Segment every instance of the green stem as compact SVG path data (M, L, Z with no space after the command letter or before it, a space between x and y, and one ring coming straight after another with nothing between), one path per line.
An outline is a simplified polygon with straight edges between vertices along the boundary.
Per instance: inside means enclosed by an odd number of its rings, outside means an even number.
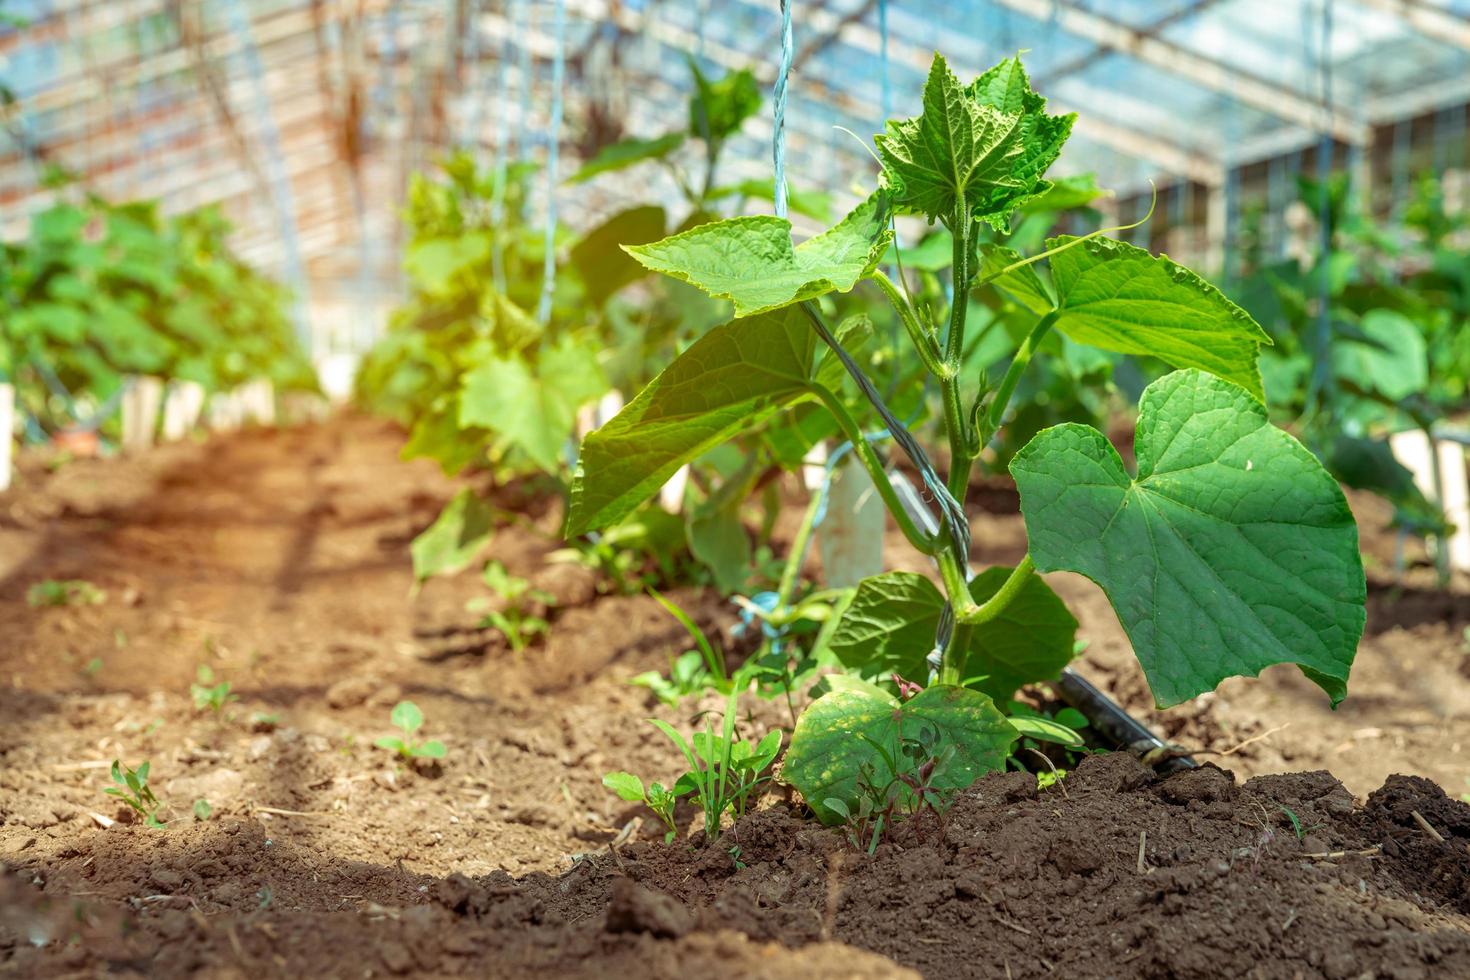
M919 528L908 515L897 495L881 461L864 436L858 424L841 400L829 388L811 381L807 389L819 398L833 415L846 437L852 444L859 459L867 470L887 508L911 544L923 554L932 555L940 548L937 536L928 534Z
M820 511L823 498L826 491L823 486L813 494L791 546L778 588L777 610L785 610L789 605L800 577L800 567L816 524L816 515Z
M1059 315L1059 310L1054 310L1041 318L1021 344L1002 381L991 404L987 420L989 433L993 434L1000 428L1007 408L1019 381L1036 349L1055 323Z
M936 341L920 322L915 311L893 281L881 270L875 270L873 278L895 309L926 370L931 374L941 379L947 376L949 372Z
M951 228L953 239L952 268L952 298L949 331L945 347L945 372L939 375L946 428L951 456L947 485L951 495L963 506L968 486L970 468L974 458L968 424L963 408L960 387L960 373L971 280L970 257L973 250L973 224L967 200L961 197L956 206ZM967 560L967 556L958 556L961 561Z
M962 198L957 202L951 230L953 238L952 278L953 298L950 314L950 329L946 341L945 360L952 367L957 368L962 355L971 275L969 260L973 242L973 225L967 199Z
M1017 565L997 592L982 604L976 605L970 602L972 608L961 615L957 612L956 621L972 627L985 624L997 618L1019 594L1034 571L1034 564L1029 552Z

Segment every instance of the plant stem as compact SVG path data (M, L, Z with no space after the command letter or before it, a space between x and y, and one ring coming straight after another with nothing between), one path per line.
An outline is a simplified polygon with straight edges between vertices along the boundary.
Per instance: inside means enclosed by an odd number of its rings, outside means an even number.
M819 398L833 415L846 437L852 444L859 459L867 470L887 508L911 544L923 554L934 555L940 546L937 537L927 534L916 525L906 512L896 493L881 461L864 436L855 419L836 395L823 385L813 382L808 384L808 389Z
M974 231L968 201L962 196L956 205L951 228L953 238L952 277L952 296L949 330L945 345L944 372L939 374L945 422L951 454L948 482L949 493L963 507L968 486L970 469L974 458L968 424L962 405L959 376L964 347L964 338L972 271L970 265ZM968 556L956 556L963 562Z
M1037 347L1055 323L1059 315L1059 310L1053 310L1040 319L1019 347L998 389L990 407L987 420L988 433L992 434L1000 428L1007 408L1019 381Z
M906 298L891 279L880 269L875 271L873 278L895 309L926 370L937 378L945 378L949 372L936 341L920 322L916 313Z
M791 546L778 587L777 610L784 610L790 603L800 576L800 568L816 525L816 516L820 509L826 490L825 485L813 494Z
M1028 552L1012 571L1000 588L981 605L973 605L963 616L956 614L957 628L962 624L973 627L987 623L998 617L1019 594L1034 571L1034 564Z

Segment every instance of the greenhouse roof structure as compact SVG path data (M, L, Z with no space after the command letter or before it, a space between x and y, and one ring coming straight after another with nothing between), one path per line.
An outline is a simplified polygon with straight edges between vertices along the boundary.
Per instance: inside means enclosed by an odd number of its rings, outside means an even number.
M560 177L616 138L656 135L682 120L691 83L688 56L712 72L749 67L767 88L775 79L781 20L775 0L0 0L0 122L0 233L13 238L54 193L44 181L49 166L77 174L83 186L113 197L154 197L176 210L218 201L236 224L242 253L299 281L345 279L397 264L392 248L405 178L453 146L546 162L554 142ZM933 51L943 48L960 75L972 75L1007 54L1022 51L1037 88L1080 119L1058 170L1091 173L1121 196L1147 193L1148 181L1228 194L1249 165L1332 149L1348 163L1407 152L1427 126L1436 164L1464 164L1470 82L1470 0L791 0L796 49L787 122L792 183L846 197L876 171L861 140L878 131L885 114L912 115ZM649 188L646 173L557 189L559 217L574 228L606 213ZM728 151L728 179L770 178L770 102Z

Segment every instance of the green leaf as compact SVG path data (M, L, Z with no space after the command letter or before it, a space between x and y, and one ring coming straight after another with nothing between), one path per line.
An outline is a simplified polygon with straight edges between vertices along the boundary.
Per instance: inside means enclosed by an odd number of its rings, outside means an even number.
M1138 476L1130 479L1118 454L1098 430L1071 422L1040 432L1012 461L1033 558L1039 571L1070 570L1094 579L1107 594L1133 644L1159 706L1173 705L1212 689L1228 675L1254 675L1274 663L1295 663L1336 702L1341 701L1364 621L1365 588L1356 527L1338 484L1298 441L1268 424L1264 407L1246 390L1199 371L1180 371L1151 384L1142 396L1135 440Z
M1377 392L1397 402L1428 387L1427 352L1423 333L1415 323L1400 313L1387 309L1373 309L1363 315L1358 325L1363 339L1337 338L1330 344L1330 360L1333 375L1352 382L1362 389Z
M947 231L939 228L924 238L918 245L899 249L896 243L885 258L885 264L901 262L905 270L936 272L951 267L953 260L953 236Z
M814 701L798 720L781 774L784 781L796 787L824 825L842 822L842 815L824 801L838 798L856 811L859 798L857 787L861 766L874 765L881 782L892 775L879 747L893 759L901 758L900 734L913 739L926 729L938 736L938 745L956 749L950 761L935 772L932 786L937 789L962 789L989 772L1002 770L1017 734L987 696L974 690L950 686L933 686L897 707L885 700L854 691L834 691Z
M642 245L660 239L665 235L667 218L663 208L656 206L642 206L620 212L585 235L570 251L570 257L586 288L588 302L599 306L616 291L646 275L647 271L620 248L624 245Z
M826 192L788 187L788 206L791 211L811 218L824 224L832 221L832 195ZM705 197L708 202L735 196L774 201L774 180L748 179L739 183L713 188Z
M631 802L642 802L646 799L643 783L639 777L626 771L618 771L604 775L602 782L604 786L612 791L623 800Z
M450 292L456 278L473 266L489 261L491 243L489 233L474 233L452 238L441 238L422 241L409 246L404 259L405 270L419 288L430 294L444 294Z
M435 759L441 759L446 756L447 750L444 744L438 740L429 740L415 747L412 754L416 757Z
M1099 198L1114 196L1113 192L1097 186L1095 173L1086 173L1056 178L1048 190L1024 205L1022 209L1029 213L1066 211L1086 207Z
M737 133L744 121L759 111L761 103L760 87L751 71L746 69L731 72L716 81L710 81L691 57L689 64L695 83L695 91L691 96L689 104L689 134L694 138L713 141L723 140Z
M645 246L624 247L627 252L649 269L692 284L712 296L733 301L737 318L751 316L835 291L845 292L873 272L893 236L881 214L876 194L868 198L835 226L793 248L790 222L771 216L746 216L703 224L682 233Z
M1052 278L1059 300L1057 329L1074 341L1125 354L1155 356L1178 368L1200 368L1245 388L1259 400L1265 399L1257 359L1260 347L1272 342L1252 317L1204 279L1164 256L1153 256L1144 249L1102 237L1078 242L1073 236L1060 236L1046 241L1048 249L1072 245L1050 258Z
M555 474L561 465L561 455L574 430L577 409L606 391L608 386L594 351L565 336L553 347L542 351L535 369L520 357L493 356L463 377L458 421L462 427L481 426L499 434L507 443L520 449L542 470Z
M915 573L892 572L863 579L829 641L829 649L843 664L865 677L885 679L893 673L917 682L929 674L925 659L932 648L945 597L929 579ZM999 617L974 629L964 674L984 676L976 686L999 702L1009 700L1018 687L1030 682L1053 679L1072 658L1077 623L1045 581L1033 573ZM1000 588L1012 570L999 566L988 569L970 582L970 593L977 602L984 602Z
M212 814L213 809L206 799L200 798L195 800L192 807L192 811L196 821L207 821Z
M1039 315L1050 312L1057 305L1050 289L1042 280L1037 272L1034 264L1024 265L1002 273L1007 268L1022 261L1022 257L1014 250L1001 245L987 244L981 246L979 278L988 280L1025 308Z
M664 158L682 145L686 138L684 133L672 132L652 139L629 138L606 146L601 149L566 181L570 183L583 183L602 173L622 170L644 161Z
M752 551L749 537L740 516L741 498L736 497L717 507L700 509L689 516L687 533L690 550L696 559L708 567L714 577L716 586L723 594L731 594L743 588L752 568Z
M1004 60L967 88L961 86L942 56L936 54L924 91L922 116L902 121L890 120L876 141L883 163L883 179L898 209L949 222L960 199L967 200L971 216L1003 231L1012 212L1052 186L1042 176L1058 155L1071 130L1074 115L1048 116L1044 111L1046 100L1032 92L1018 58Z
M1084 745L1082 738L1069 727L1051 719L1039 717L1012 715L1008 719L1009 723L1023 736L1073 747Z
M470 566L494 533L494 511L466 487L461 490L443 510L431 526L414 539L410 547L415 577L420 582L435 576L455 574Z
M390 713L390 720L392 724L410 735L423 725L423 714L413 701L404 700L397 703Z
M657 492L677 469L738 433L753 428L778 409L807 396L817 336L799 310L790 309L726 323L697 340L611 420L586 437L573 484L567 531L568 538L616 523Z
M383 736L374 740L374 746L380 748L400 753L406 751L406 747L403 741L399 738L388 736Z

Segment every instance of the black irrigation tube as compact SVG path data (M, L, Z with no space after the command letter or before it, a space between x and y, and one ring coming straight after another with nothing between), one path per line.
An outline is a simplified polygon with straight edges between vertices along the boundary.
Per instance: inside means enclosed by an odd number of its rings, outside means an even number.
M1132 751L1141 755L1156 748L1168 754L1170 746L1090 682L1070 668L1065 668L1062 672L1057 686L1064 700L1087 718L1090 728L1114 748ZM1167 774L1197 767L1198 763L1191 756L1166 754L1164 759L1155 765L1156 771Z

